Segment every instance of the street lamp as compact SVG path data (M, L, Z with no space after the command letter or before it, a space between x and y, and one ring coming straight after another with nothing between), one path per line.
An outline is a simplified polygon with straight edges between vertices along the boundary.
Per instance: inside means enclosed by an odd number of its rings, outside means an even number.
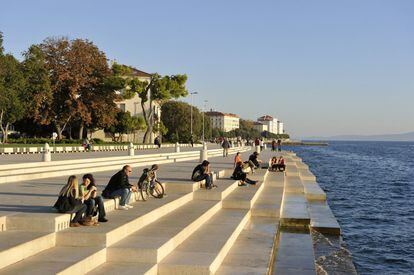
M204 117L205 115L206 105L208 101L209 100L204 100L204 107L202 119L203 119L203 127L202 140L204 145L205 137L205 122L204 124L205 119Z
M192 138L193 134L193 96L191 95L196 95L199 93L197 92L190 92L190 98L191 102L190 107L190 135Z

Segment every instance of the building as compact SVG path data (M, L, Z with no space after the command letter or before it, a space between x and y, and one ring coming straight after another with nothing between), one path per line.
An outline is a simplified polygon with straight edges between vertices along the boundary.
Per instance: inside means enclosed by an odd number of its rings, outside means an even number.
M141 105L141 100L138 95L135 94L132 98L128 99L124 99L115 101L115 102L119 109L125 112L129 112L133 116L143 116L143 113ZM122 140L137 143L142 143L145 131L136 131L136 132L128 134L123 135ZM151 74L147 73L131 67L132 72L130 76L134 77L138 77L140 81L150 82L151 78ZM109 141L113 138L109 134L104 132L102 129L93 133L93 138L99 138L106 141ZM155 122L159 122L161 118L161 108L158 102L153 102L153 108L155 116ZM150 107L149 102L146 102L144 106L148 111ZM151 143L154 139L154 134L152 134L150 138ZM123 91L116 91L117 94L121 95Z
M284 132L284 126L283 122L279 121L277 118L273 118L273 117L269 115L265 115L263 116L258 118L257 121L258 124L255 124L255 128L262 132L263 131L267 131L274 134L283 134ZM266 127L262 127L259 124L261 124L265 125ZM260 130L258 129L262 129L266 128L267 127L268 128L265 130Z
M284 123L280 121L278 121L278 129L277 127L278 131L278 134L284 134Z
M254 129L258 130L260 132L268 131L268 127L267 125L260 122L254 122Z
M278 126L277 122L278 122L277 118L273 118L273 117L269 115L265 115L265 116L260 117L256 120L259 122L267 126L267 131L275 134L279 133L277 128Z
M204 113L209 117L211 124L212 128L216 128L224 132L228 132L232 130L237 129L240 127L240 119L237 115L229 113L224 113L210 110L212 111Z

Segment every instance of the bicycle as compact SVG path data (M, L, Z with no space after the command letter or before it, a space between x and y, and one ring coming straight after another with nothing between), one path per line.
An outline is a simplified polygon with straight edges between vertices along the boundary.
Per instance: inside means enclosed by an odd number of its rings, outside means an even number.
M150 182L145 181L141 183L138 183L138 185L142 200L145 201L151 196L155 198L159 199L163 198L165 191L163 185L158 181L156 181Z

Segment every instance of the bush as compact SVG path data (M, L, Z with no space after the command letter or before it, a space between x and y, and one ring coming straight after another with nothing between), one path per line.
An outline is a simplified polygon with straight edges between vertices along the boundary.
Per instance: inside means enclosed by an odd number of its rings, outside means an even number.
M92 144L96 144L96 145L100 144L104 144L105 143L102 139L96 138L94 138L91 140Z

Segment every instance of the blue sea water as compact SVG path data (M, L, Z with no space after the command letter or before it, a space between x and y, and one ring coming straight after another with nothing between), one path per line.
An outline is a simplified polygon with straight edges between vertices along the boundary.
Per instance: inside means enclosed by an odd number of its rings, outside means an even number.
M327 194L329 204L341 226L344 241L352 254L354 264L359 274L414 274L414 142L359 142L331 141L327 147L286 147L282 149L293 151L307 163L317 178L318 182Z

